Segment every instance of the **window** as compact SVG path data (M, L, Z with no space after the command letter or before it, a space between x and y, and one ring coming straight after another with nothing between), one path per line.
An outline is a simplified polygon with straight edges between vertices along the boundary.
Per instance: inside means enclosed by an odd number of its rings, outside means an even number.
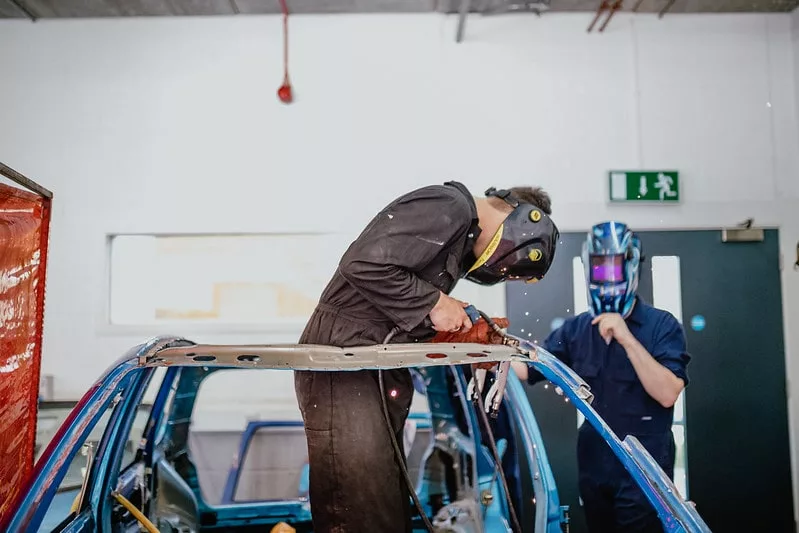
M284 234L210 235L117 235L110 238L110 278L109 319L114 325L145 325L178 323L265 324L303 324L314 308L321 292L335 270L339 259L349 242L340 236L325 234Z
M305 478L308 467L308 456L304 429L302 425L286 426L265 423L257 428L252 435L241 463L241 470L232 500L236 502L261 501L289 499L296 499L306 496Z
M141 402L137 408L134 420L124 448L121 470L124 470L132 464L136 456L136 452L141 442L146 425L149 419L153 403L154 402L163 382L166 372L166 368L161 367L153 370L153 374L150 379ZM169 404L168 399L164 410L168 412Z
M85 475L88 473L90 462L97 450L98 445L104 434L114 408L114 402L111 402L82 445L80 450L74 457L68 468L66 476L62 480L38 530L41 533L54 531L61 525L72 518L73 508L77 503Z
M294 390L293 373L279 370L249 369L216 369L203 379L198 389L192 416L189 443L190 454L196 469L203 500L210 505L225 503L225 493L232 465L238 456L243 437L249 425L302 420ZM255 433L246 457L241 458L240 480L234 497L240 500L272 495L288 487L289 480L298 475L303 465L305 440L303 431L295 432L278 428L265 428L264 432ZM270 480L259 480L258 474L267 471L274 474L281 479L275 484ZM228 494L228 504L234 499Z
M294 389L293 373L280 370L250 369L214 369L199 385L192 414L189 441L189 449L204 502L210 505L230 504L238 502L304 498L307 488L308 463L306 439ZM419 470L421 461L432 436L426 395L416 392L406 427L404 446L409 458L408 469L415 477ZM249 444L242 453L245 437ZM238 475L231 475L237 464Z

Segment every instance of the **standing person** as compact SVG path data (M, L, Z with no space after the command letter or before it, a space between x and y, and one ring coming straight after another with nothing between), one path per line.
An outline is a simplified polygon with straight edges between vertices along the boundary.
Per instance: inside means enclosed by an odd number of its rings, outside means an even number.
M510 279L537 280L543 277L552 262L559 233L550 218L550 197L540 188L521 187L504 190L488 189L485 198L474 198L465 186L455 181L418 189L402 196L381 210L344 254L307 325L300 342L344 347L380 344L395 325L402 329L391 341L399 343L430 341L437 332L467 332L472 326L464 308L467 304L447 296L461 277L489 286ZM305 426L310 462L310 497L315 532L322 533L403 533L411 531L410 496L394 452L382 410L377 370L331 372L295 371L295 387ZM383 371L392 430L400 444L414 389L409 369Z
M590 310L568 320L546 338L542 346L569 366L588 383L594 395L593 407L621 439L634 434L670 478L674 476L675 446L672 433L673 407L680 393L688 383L686 368L690 360L682 327L672 314L648 305L637 293L640 261L642 257L640 240L624 223L608 222L594 225L583 246L583 257ZM579 487L589 529L592 533L635 532L662 532L662 526L654 509L610 448L589 423L581 425L578 438ZM546 378L522 364L514 366L520 378L534 384Z

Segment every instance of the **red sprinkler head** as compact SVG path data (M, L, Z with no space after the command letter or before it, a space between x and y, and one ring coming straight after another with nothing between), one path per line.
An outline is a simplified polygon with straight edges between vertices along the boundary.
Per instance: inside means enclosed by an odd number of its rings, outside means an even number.
M278 90L277 94L280 100L285 104L290 104L293 100L292 88L289 82L285 81Z
M284 50L284 55L283 59L284 63L284 76L283 83L276 93L283 104L290 104L293 100L292 88L289 80L288 65L288 19L289 13L287 4L287 0L280 0L281 7L283 14L283 34L284 40L283 44Z

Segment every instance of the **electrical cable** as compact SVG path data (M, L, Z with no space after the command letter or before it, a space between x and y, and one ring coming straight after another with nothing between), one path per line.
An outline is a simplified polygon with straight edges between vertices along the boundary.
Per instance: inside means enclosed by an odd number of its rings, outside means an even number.
M424 510L405 464L404 455L400 447L393 429L388 409L383 374L383 369L378 369L378 381L383 413L386 424L399 467L402 473L412 498L423 521L427 530L431 533L435 531L433 526ZM383 344L387 344L401 329L395 326L384 339Z

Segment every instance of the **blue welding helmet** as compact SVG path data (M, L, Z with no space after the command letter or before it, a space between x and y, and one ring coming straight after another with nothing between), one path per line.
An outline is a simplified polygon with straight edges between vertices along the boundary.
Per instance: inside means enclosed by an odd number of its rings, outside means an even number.
M626 319L632 310L638 286L639 276L639 266L642 260L641 240L624 223L612 221L597 224L588 232L586 240L583 245L582 258L585 272L590 310L594 316L604 313L619 313Z

